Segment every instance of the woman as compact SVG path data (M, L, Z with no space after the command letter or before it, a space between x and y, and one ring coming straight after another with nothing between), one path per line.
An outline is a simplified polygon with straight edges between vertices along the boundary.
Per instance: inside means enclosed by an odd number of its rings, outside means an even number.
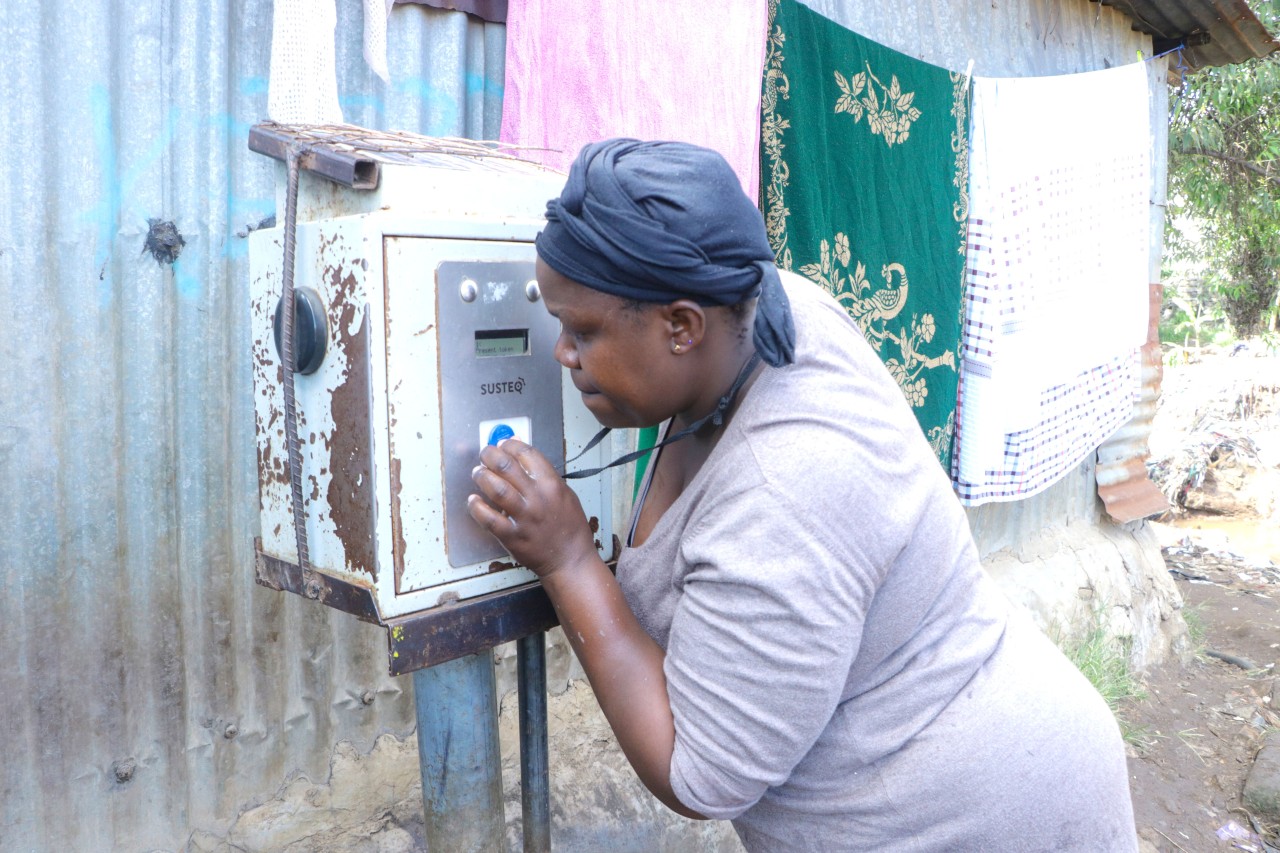
M539 576L624 752L651 793L686 817L731 819L748 850L1136 850L1124 754L1116 723L1095 690L1028 620L1016 617L981 569L964 514L897 386L843 310L817 286L775 268L761 217L720 155L686 144L610 140L583 148L538 240L537 275L547 309L563 326L555 352L596 419L610 428L666 424L666 439L652 457L615 577L595 553L592 534L575 497L542 455L514 439L482 452L470 514Z

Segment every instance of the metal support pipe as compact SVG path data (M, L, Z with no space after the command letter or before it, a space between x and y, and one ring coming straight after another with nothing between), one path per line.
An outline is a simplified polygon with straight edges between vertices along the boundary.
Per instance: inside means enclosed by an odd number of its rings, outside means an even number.
M413 673L427 845L429 850L462 853L487 853L505 849L505 820L503 806L495 679L492 654L488 651L468 656Z
M544 632L537 632L517 640L517 654L522 807L524 853L550 853L550 829L545 636Z

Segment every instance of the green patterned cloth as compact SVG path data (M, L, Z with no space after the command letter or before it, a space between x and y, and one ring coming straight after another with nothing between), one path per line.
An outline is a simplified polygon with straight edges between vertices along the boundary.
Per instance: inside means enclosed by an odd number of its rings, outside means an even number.
M832 293L846 308L900 385L941 464L949 471L955 414L968 175L967 86L964 76L924 63L863 38L793 0L771 0L769 40L762 95L764 216L779 265L805 275Z

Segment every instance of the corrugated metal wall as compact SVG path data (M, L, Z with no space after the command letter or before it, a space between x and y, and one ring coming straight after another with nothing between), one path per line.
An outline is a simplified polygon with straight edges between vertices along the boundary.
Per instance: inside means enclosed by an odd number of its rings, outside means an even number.
M408 734L414 725L406 683L386 677L381 630L252 584L251 543L257 526L244 231L275 211L272 165L244 148L248 126L265 115L271 0L63 0L58 4L19 0L0 4L2 118L11 157L0 169L0 632L0 850L180 850L193 828L220 832L247 803L270 795L295 770L323 779L334 744L348 739L365 752L379 733ZM987 75L1057 74L1128 62L1147 42L1115 11L1083 0L1013 0L996 8L932 0L903 5L817 1L809 4L866 35L937 64ZM389 27L391 86L377 81L361 61L359 3L339 0L339 90L347 121L373 127L494 138L499 130L504 30L458 13L397 5ZM1033 500L979 510L974 525L990 545L1071 515L1097 517L1090 466ZM173 264L156 260L177 244L168 222L184 241Z
M958 3L953 0L916 0L910 3L886 4L855 2L851 0L801 0L804 4L855 31L902 52L951 70L964 71L972 59L973 74L987 77L1028 76L1074 73L1134 62L1138 49L1150 56L1150 38L1131 31L1132 21L1113 9L1085 0L1009 0L995 4Z
M252 798L270 794L296 769L323 780L334 744L348 739L365 751L382 732L406 734L414 728L408 682L386 677L384 634L353 619L253 585L251 552L257 524L245 230L275 211L272 164L245 149L248 127L265 116L272 13L271 0L64 0L54 3L21 0L0 4L0 118L10 154L0 169L0 775L0 850L71 851L181 849L192 828L220 829ZM397 6L389 26L391 85L381 84L362 63L360 3L339 0L339 91L347 121L374 127L496 138L500 120L505 30L457 12ZM163 262L146 248L149 232L160 256L180 247L176 262Z

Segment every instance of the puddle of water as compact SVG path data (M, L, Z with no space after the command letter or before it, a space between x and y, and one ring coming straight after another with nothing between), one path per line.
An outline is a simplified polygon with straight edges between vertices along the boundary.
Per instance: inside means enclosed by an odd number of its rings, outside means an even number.
M1172 525L1180 528L1204 531L1216 531L1225 535L1228 550L1251 559L1268 559L1280 566L1280 526L1275 521L1221 516L1184 516L1174 520Z

